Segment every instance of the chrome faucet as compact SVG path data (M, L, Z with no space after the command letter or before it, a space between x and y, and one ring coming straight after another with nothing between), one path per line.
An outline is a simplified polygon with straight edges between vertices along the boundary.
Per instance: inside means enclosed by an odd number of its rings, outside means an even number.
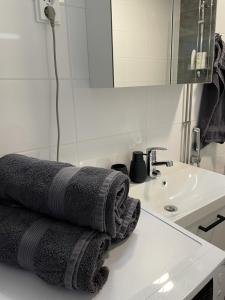
M149 148L146 150L147 160L147 174L150 178L154 179L161 175L161 172L155 168L158 166L160 166L164 165L168 167L172 167L173 165L173 161L165 161L157 162L156 155L157 151L163 150L164 151L168 149L160 147L159 147L155 147L153 148Z

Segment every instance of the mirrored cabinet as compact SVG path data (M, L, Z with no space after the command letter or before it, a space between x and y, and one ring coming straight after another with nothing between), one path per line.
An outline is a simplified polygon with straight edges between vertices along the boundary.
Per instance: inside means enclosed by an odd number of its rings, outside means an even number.
M86 0L87 28L89 61L90 85L95 88L102 88L165 85L180 83L209 82L212 76L212 69L216 12L216 0L93 0Z

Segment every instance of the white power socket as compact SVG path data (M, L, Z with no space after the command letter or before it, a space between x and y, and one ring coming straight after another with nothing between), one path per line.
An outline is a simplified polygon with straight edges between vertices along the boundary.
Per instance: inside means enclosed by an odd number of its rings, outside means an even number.
M35 0L35 6L36 16L37 22L46 23L50 21L46 18L46 17L44 12L45 8L49 5L53 6L56 12L56 16L55 20L56 24L60 24L61 23L60 8L59 0Z

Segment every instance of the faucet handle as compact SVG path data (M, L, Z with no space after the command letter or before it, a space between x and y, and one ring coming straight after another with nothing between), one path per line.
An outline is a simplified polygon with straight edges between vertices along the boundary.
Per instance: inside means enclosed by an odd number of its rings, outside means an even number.
M147 148L146 153L147 151L147 155L154 151L165 151L169 149L162 147L150 147L152 148Z

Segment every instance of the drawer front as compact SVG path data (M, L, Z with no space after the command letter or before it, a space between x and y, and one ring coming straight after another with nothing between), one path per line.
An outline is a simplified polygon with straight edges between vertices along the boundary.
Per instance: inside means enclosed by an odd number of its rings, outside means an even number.
M211 214L188 227L186 229L193 233L205 240L222 249L223 250L225 250L225 208L222 209Z

